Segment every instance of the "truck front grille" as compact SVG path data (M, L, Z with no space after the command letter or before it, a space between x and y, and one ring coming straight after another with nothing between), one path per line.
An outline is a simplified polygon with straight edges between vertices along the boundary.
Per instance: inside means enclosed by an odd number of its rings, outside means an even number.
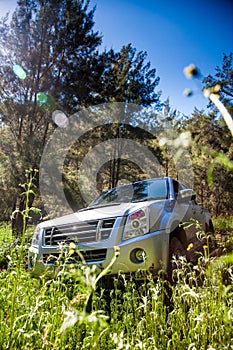
M65 243L69 244L70 242L83 243L94 242L102 240L105 240L109 238L112 231L113 226L115 222L115 218L109 218L111 219L97 220L85 222L84 221L73 224L69 224L63 225L56 227L56 226L45 228L44 233L44 246L57 246L62 243Z
M66 258L65 257L60 254L62 253L55 252L57 253L47 254L43 254L43 263L48 264L52 264L57 263L58 259L69 264L70 263L74 263L81 262L82 260L79 254L75 253L70 256ZM86 263L90 263L103 262L106 258L107 249L98 249L94 250L80 251L80 253L82 257Z

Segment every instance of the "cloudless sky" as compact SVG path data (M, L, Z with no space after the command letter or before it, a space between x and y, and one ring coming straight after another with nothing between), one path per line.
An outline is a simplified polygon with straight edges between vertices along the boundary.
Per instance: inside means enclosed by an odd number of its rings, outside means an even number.
M156 68L160 81L158 88L162 90L162 97L164 101L169 95L171 106L187 114L192 112L195 106L200 109L206 106L207 102L201 92L201 85L195 81L186 79L183 73L183 68L191 63L197 64L203 75L213 74L217 65L222 65L223 53L229 54L233 49L233 0L196 0L190 1L176 0L91 0L97 7L95 17L96 27L103 35L103 45L108 48L112 47L118 51L124 45L131 42L137 49L147 51L152 67ZM193 97L188 98L182 94L186 88L194 89L195 93Z
M186 79L183 73L183 68L191 63L197 65L204 76L214 74L216 65L222 66L223 53L228 54L233 51L233 0L194 0L189 2L184 0L91 0L91 6L96 4L95 21L95 27L103 36L102 48L120 50L122 46L131 43L138 50L146 51L152 68L156 68L157 74L161 79L157 89L162 91L162 101L169 97L171 106L186 114L190 114L196 106L199 110L206 107L207 101L201 93L201 84L195 81ZM16 5L17 0L0 0L0 17L9 10L12 12ZM187 98L182 93L187 87L195 91L194 96Z

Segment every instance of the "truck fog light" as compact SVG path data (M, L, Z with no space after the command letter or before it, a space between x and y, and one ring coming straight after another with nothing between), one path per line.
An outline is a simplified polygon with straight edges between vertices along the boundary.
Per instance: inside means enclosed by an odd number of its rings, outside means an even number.
M137 248L133 250L130 255L130 258L133 263L143 263L146 259L146 252L144 250L140 248Z

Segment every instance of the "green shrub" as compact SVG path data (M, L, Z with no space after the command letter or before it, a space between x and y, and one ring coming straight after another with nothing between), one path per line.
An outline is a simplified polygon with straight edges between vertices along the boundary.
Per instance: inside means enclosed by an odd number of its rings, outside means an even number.
M214 228L217 233L233 233L233 218L232 216L226 217L221 217L221 216L214 219L213 220Z

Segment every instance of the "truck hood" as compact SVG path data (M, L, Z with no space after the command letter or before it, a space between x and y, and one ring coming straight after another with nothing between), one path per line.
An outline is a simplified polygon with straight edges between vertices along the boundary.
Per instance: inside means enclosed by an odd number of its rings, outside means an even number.
M130 203L123 203L99 206L95 207L88 207L71 214L53 219L45 221L39 224L42 228L46 227L57 226L76 223L80 221L87 221L104 219L111 218L121 217L129 214L135 211L140 208L144 208L150 205L152 201L142 201L144 202ZM158 200L157 202L163 202L165 201Z

